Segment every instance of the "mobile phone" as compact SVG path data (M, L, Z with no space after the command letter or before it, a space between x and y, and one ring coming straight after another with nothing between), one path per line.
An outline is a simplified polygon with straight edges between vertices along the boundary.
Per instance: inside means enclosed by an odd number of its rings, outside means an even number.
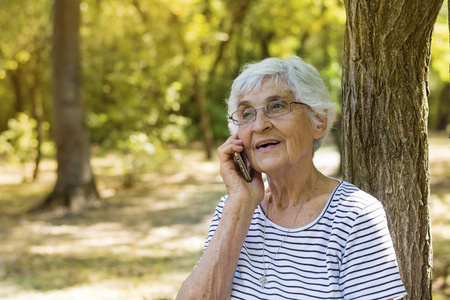
M234 158L239 167L240 170L244 178L247 182L251 182L253 177L253 169L248 161L248 160L245 155L244 151L240 152L234 152Z

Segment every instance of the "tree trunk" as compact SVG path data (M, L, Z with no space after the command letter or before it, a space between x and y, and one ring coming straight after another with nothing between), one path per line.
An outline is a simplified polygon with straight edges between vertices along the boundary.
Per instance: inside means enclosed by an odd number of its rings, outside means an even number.
M449 125L450 119L450 83L446 83L446 84L441 93L441 95L439 101L438 112L436 118L436 124L434 129L441 130L447 130L447 126Z
M41 151L44 134L44 130L42 126L43 120L43 106L40 91L40 86L37 85L41 83L35 83L35 85L32 89L31 95L33 103L33 116L36 120L37 141L36 152L37 152L35 160L35 165L33 173L33 182L37 179L39 171L39 167L42 156L42 151Z
M33 173L33 182L37 179L39 171L39 167L42 157L42 152L41 150L44 137L44 130L43 126L44 116L44 110L42 100L42 85L41 78L43 75L39 67L41 64L41 49L36 50L36 63L34 69L32 73L32 82L28 85L30 85L30 89L29 94L32 101L32 115L36 122L37 141L36 152L35 165Z
M54 15L53 60L53 99L54 120L53 125L57 150L57 181L53 191L44 202L44 207L67 206L73 211L79 211L99 198L90 162L90 148L88 133L84 119L84 105L81 90L80 57L79 48L80 0L55 0Z
M201 124L202 133L206 156L209 161L212 157L212 153L214 145L214 139L210 121L206 108L206 102L205 95L200 76L201 71L189 53L189 50L185 39L182 25L177 15L172 13L171 16L173 21L176 26L176 33L181 45L185 59L185 63L188 69L192 70L193 80L193 96L195 99L198 110L199 117Z
M228 11L232 14L232 20L229 28L227 33L228 37L227 39L221 42L216 52L217 54L213 64L209 71L208 76L208 81L212 83L215 79L215 75L219 64L223 59L224 54L226 49L230 42L232 37L239 31L253 2L254 1L238 1L229 3Z
M199 116L201 124L202 132L206 153L207 158L209 161L212 157L212 150L214 146L214 141L209 118L208 114L206 110L206 102L202 87L201 88L200 72L197 68L193 72L194 81L193 84L194 93L197 104L199 111Z
M428 108L427 104L428 88L428 70L430 59L431 38L434 24L443 0L431 0L424 4L421 0L373 1L355 1L345 0L347 19L344 47L343 70L343 138L344 146L343 165L344 179L355 184L376 197L383 203L387 214L388 223L396 251L402 278L408 293L408 299L431 299L431 279L432 257L429 205L430 201L430 184L427 128Z
M12 86L14 92L15 98L15 113L24 112L24 107L25 107L24 103L24 99L22 91L22 76L21 67L19 64L18 68L9 72Z

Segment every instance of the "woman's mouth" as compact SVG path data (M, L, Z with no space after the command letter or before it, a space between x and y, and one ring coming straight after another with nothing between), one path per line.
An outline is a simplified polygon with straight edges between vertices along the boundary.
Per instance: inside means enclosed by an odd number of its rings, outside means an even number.
M279 141L266 141L264 142L259 143L256 145L256 149L266 148L270 147L271 148L270 146L274 146L280 143Z

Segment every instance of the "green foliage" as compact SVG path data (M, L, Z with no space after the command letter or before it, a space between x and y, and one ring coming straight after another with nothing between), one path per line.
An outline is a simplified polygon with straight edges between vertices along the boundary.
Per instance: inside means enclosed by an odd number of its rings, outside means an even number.
M24 164L25 163L33 160L36 154L37 140L36 135L36 121L25 114L19 113L16 117L8 121L8 129L4 131L0 134L0 154L5 154L7 161Z
M104 147L117 147L118 142L128 140L132 132L141 132L162 144L173 143L181 144L201 139L201 125L194 83L194 73L199 72L200 90L204 95L214 137L219 140L228 137L225 103L232 81L244 63L254 62L268 56L300 55L305 61L316 66L324 78L334 102L340 103L341 91L342 55L345 25L345 8L341 0L307 0L303 1L273 0L249 1L215 0L202 1L194 0L135 0L131 1L109 0L81 0L82 23L80 28L83 78L83 93L86 109L86 118L92 141ZM7 129L7 121L18 112L25 112L34 117L35 99L42 98L45 121L51 123L51 56L52 0L33 1L29 0L10 1L0 0L0 64L0 131ZM434 31L430 80L430 124L439 111L440 94L448 79L448 39L447 10L443 7Z
M158 139L152 138L152 139L143 132L130 132L128 138L124 140L118 141L118 147L125 155L122 164L122 168L124 175L123 185L128 188L133 186L135 183L139 174L149 170L149 169L154 163L156 154L160 154L163 149Z
M216 138L226 138L228 134L224 100L228 95L232 80L243 63L261 59L265 54L285 56L296 54L303 55L308 62L322 67L330 85L333 99L337 102L340 93L341 43L344 30L345 15L343 6L335 1L312 2L266 1L242 3L230 1L169 1L164 3L153 1L135 1L131 4L113 0L98 2L86 0L82 6L84 25L82 29L85 85L85 96L88 108L88 122L93 141L106 145L114 144L111 139L122 138L130 131L137 130L153 136L164 143L183 143L201 138L199 111L194 97L193 72L198 69L201 74L201 87L207 98L207 106L213 132Z
M8 119L8 129L0 133L0 158L4 158L6 162L20 165L22 169L22 180L27 180L26 167L26 163L34 163L40 146L41 153L44 155L53 157L55 153L55 147L54 143L46 139L49 127L49 123L45 122L40 126L43 134L41 144L39 145L37 134L37 121L24 113L17 113L15 118Z
M50 66L49 58L50 54L51 19L50 17L52 0L44 0L36 1L20 0L16 1L0 0L0 26L2 33L0 37L0 99L0 131L5 130L9 119L14 117L17 112L25 112L31 115L34 107L33 101L38 97L45 100L43 104L45 119L50 122Z

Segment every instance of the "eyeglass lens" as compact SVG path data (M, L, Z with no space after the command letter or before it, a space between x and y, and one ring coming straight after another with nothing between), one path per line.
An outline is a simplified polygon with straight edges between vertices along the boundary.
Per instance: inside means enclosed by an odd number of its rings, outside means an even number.
M288 113L290 110L290 103L285 100L277 100L279 101L274 101L267 104L262 108L268 117L274 117L282 115ZM252 107L250 107L237 111L232 114L232 118L236 125L240 125L254 121L256 117L256 109Z

